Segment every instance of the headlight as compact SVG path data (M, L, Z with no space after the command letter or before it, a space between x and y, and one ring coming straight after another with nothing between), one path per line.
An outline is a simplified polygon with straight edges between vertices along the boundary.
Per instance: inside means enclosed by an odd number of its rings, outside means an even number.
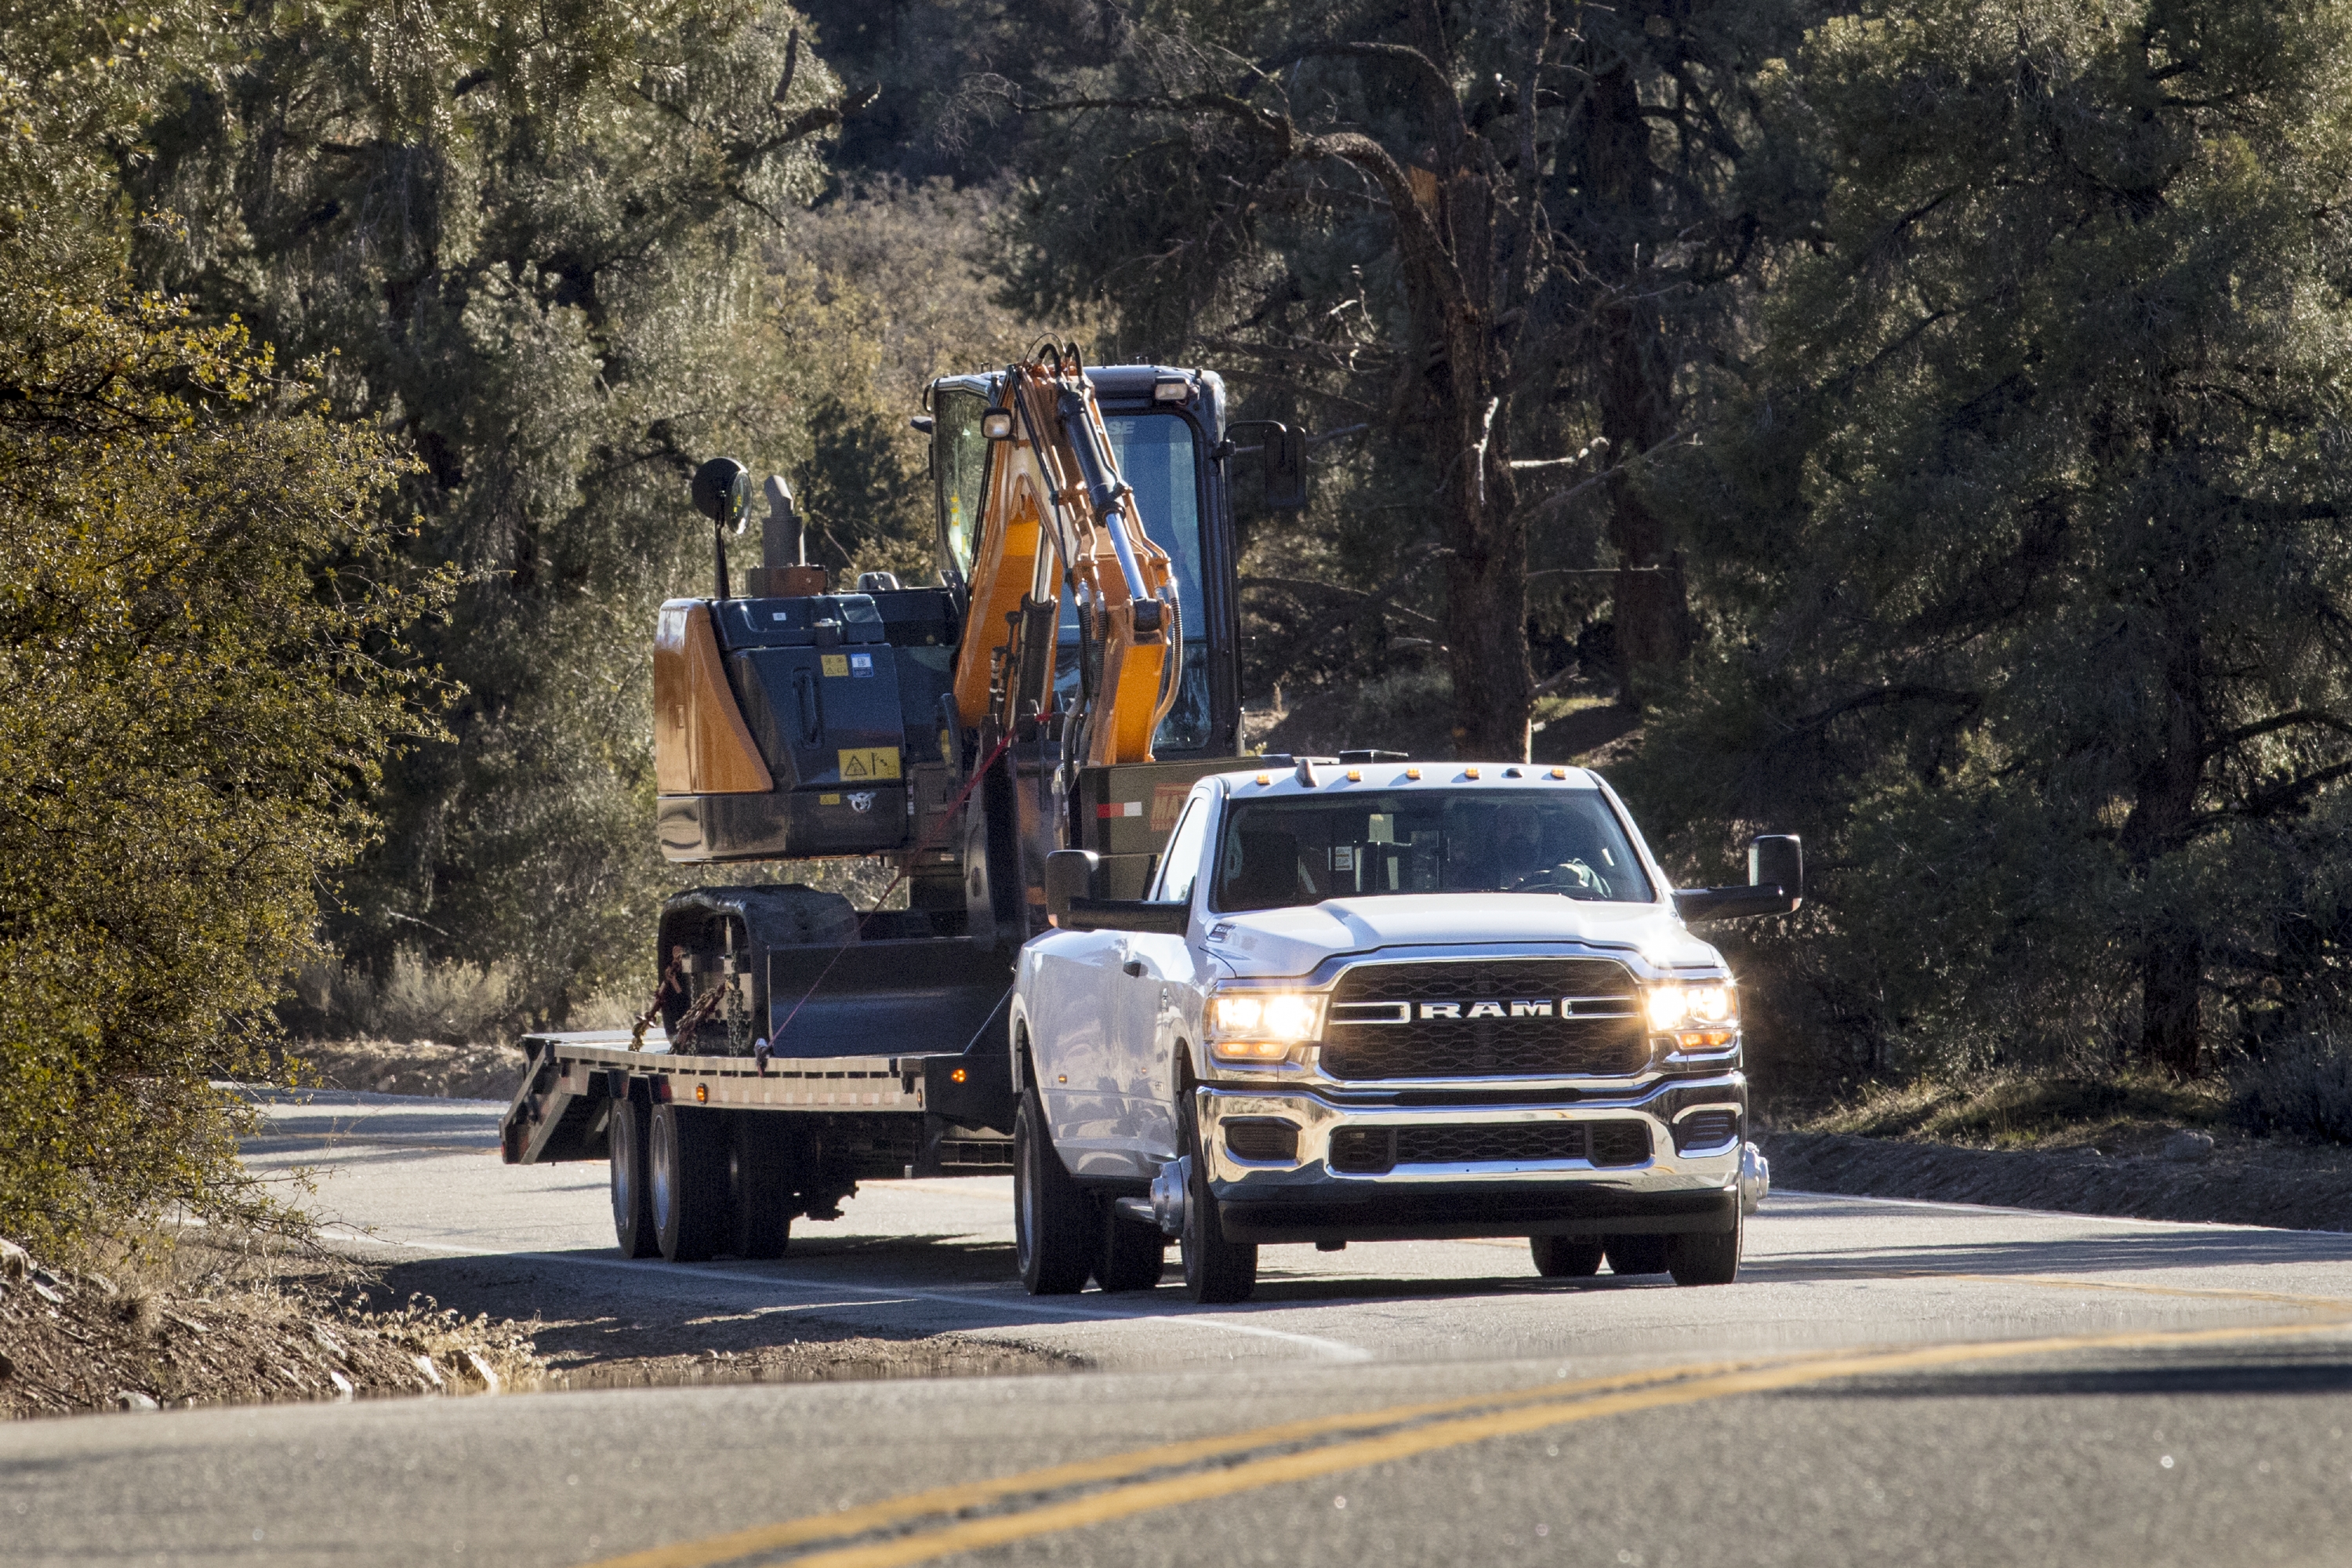
M1726 984L1669 984L1652 987L1646 995L1646 1009L1651 1028L1657 1030L1717 1029L1737 1025L1738 1006L1735 987Z
M1280 992L1239 992L1213 996L1209 1002L1209 1039L1213 1054L1225 1060L1265 1062L1286 1059L1290 1045L1319 1038L1325 1000L1320 994Z

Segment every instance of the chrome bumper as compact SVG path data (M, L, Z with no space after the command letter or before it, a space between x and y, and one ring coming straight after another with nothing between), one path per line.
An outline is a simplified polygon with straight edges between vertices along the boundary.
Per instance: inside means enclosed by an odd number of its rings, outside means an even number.
M1546 1105L1341 1103L1305 1087L1202 1087L1195 1106L1210 1188L1229 1230L1267 1240L1325 1236L1412 1237L1714 1230L1727 1227L1763 1194L1763 1164L1745 1142L1747 1098L1744 1075L1735 1071L1705 1077L1662 1079L1627 1091ZM1640 1121L1649 1131L1650 1155L1640 1163L1597 1165L1586 1159L1486 1161L1445 1164L1400 1163L1379 1174L1334 1170L1329 1156L1333 1134L1349 1128L1508 1127L1562 1122L1621 1123ZM1298 1128L1295 1158L1279 1161L1237 1158L1227 1145L1223 1124L1237 1119L1285 1121ZM1678 1151L1676 1126L1708 1110L1737 1113L1730 1136Z

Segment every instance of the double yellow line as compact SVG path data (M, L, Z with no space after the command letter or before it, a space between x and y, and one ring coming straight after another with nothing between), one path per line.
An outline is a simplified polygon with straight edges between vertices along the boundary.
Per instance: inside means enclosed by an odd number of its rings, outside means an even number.
M2342 1328L2341 1318L2296 1325L2136 1331L1700 1363L1284 1423L1238 1433L1168 1444L992 1479L940 1488L892 1500L609 1559L592 1568L702 1568L949 1517L950 1523L793 1557L791 1568L897 1568L1205 1500L1318 1478L1456 1447L1610 1416L1848 1378L2088 1350L2133 1350L2306 1336ZM1207 1468L1208 1462L1359 1432L1370 1435ZM956 1514L1025 1495L1041 1498L1037 1503L977 1518L953 1520ZM1049 1495L1088 1487L1102 1489L1056 1501Z

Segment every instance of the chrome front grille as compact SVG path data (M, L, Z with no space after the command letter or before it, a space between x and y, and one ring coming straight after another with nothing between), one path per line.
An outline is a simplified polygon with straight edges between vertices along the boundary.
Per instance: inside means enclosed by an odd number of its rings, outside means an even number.
M1540 959L1499 963L1461 962L1360 964L1345 972L1335 988L1320 1056L1324 1070L1335 1079L1363 1079L1500 1076L1629 1076L1642 1072L1650 1059L1638 989L1629 970L1612 960Z

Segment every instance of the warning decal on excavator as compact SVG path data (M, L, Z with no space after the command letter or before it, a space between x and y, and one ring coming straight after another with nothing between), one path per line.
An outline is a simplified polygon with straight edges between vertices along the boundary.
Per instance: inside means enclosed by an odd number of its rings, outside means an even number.
M895 747L843 749L838 752L839 775L844 782L883 780L898 780L901 776L899 750Z
M840 654L824 654L820 656L823 675L828 678L847 678L850 672L848 656Z

